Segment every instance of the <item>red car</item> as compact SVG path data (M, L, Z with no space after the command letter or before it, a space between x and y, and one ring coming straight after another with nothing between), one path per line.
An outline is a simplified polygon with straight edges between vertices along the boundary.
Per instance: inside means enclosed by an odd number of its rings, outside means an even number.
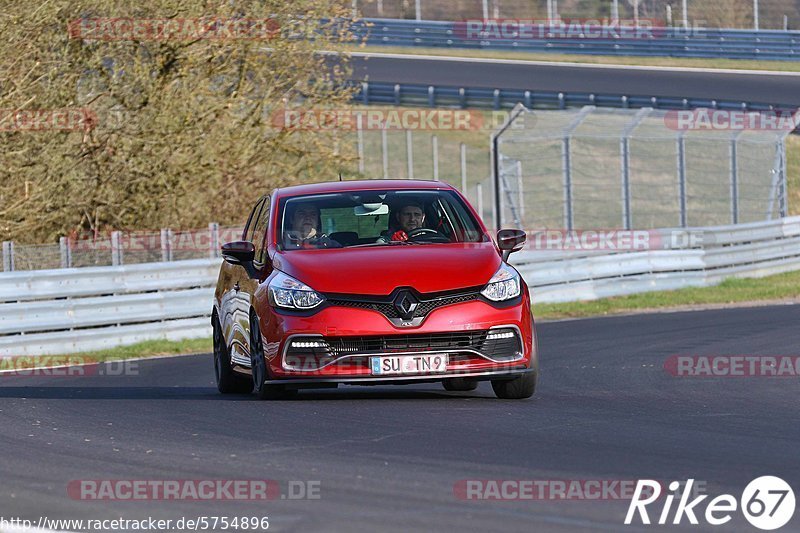
M216 383L221 393L249 393L254 389L260 399L284 398L302 388L336 387L340 383L370 385L442 382L447 391L469 391L488 379L498 397L509 399L528 398L534 393L538 375L537 343L527 284L507 261L509 254L523 247L526 234L519 230L500 230L495 243L477 213L456 189L439 181L373 180L311 184L278 189L256 202L240 241L222 245L223 260L216 289L212 318Z

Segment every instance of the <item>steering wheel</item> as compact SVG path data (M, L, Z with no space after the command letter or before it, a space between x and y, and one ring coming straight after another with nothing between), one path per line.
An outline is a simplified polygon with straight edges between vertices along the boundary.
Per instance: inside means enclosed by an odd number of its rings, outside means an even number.
M435 230L427 228L418 228L408 232L408 236L409 240L417 240L429 242L445 242L449 243L450 239Z

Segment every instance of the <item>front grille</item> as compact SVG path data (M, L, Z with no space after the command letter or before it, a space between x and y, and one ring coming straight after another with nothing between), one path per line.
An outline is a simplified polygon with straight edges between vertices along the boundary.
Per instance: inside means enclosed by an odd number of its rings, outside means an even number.
M441 333L376 336L310 337L306 339L322 343L324 347L306 348L297 348L293 346L302 338L294 338L287 351L287 356L310 356L324 360L334 360L339 357L349 355L389 354L403 352L447 351L457 352L469 350L476 351L492 359L498 360L515 359L522 350L521 340L515 328L497 328L491 330L469 331Z
M391 320L424 318L434 310L445 306L478 300L480 288L475 289L463 290L456 293L443 293L424 295L416 294L419 304L411 317L403 317L393 304L394 294L386 297L351 295L332 295L327 298L328 304L336 306L374 310L382 314Z

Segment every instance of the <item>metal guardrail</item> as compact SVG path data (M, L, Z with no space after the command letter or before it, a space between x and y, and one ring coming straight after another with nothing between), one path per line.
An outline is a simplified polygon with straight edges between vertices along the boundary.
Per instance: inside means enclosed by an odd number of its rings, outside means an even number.
M125 266L93 267L0 273L0 356L61 354L95 350L155 339L175 340L211 336L209 319L214 287L221 259L199 259L170 262L148 263Z
M620 253L568 252L544 255L537 251L528 251L512 256L512 261L530 286L534 301L538 303L554 303L619 296L645 292L715 285L730 277L759 277L800 269L800 216L783 219L730 226L695 228L687 230L669 229L657 230L651 234L656 242L668 242L673 235L692 235L698 245L692 248L661 249Z
M197 338L211 336L209 320L212 296L220 260L203 259L164 263L0 273L0 356L75 353L154 339ZM526 250L512 256L512 261L530 285L536 303L573 301L695 286L713 285L728 277L756 277L800 269L800 216L772 221L719 227L656 230L649 233L663 245L658 249L628 252ZM676 235L694 235L694 240L674 240Z
M467 34L465 22L422 21L394 19L363 19L352 24L351 29L355 35L370 45L456 48L595 55L738 59L800 61L800 31L754 30L683 28L677 27L653 28L649 38L582 37L578 34L563 32L540 38L538 30L531 33L538 38L502 34L500 39L490 28L484 35Z
M618 108L690 109L706 108L739 111L769 111L792 108L793 106L771 103L693 98L685 98L593 93L556 92L482 88L377 82L354 82L360 89L354 97L354 102L366 105L382 105L472 108L511 109L520 102L528 109L562 109L587 106Z

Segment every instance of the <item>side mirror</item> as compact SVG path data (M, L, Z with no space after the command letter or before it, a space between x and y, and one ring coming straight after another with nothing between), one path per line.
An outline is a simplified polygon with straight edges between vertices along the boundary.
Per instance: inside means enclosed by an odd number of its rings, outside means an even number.
M245 241L236 241L223 244L221 248L221 251L223 259L230 264L246 266L254 261L255 257L255 248L253 243Z
M526 235L525 231L517 229L504 229L497 232L497 242L498 246L503 252L503 261L507 261L511 253L521 250L526 242Z

